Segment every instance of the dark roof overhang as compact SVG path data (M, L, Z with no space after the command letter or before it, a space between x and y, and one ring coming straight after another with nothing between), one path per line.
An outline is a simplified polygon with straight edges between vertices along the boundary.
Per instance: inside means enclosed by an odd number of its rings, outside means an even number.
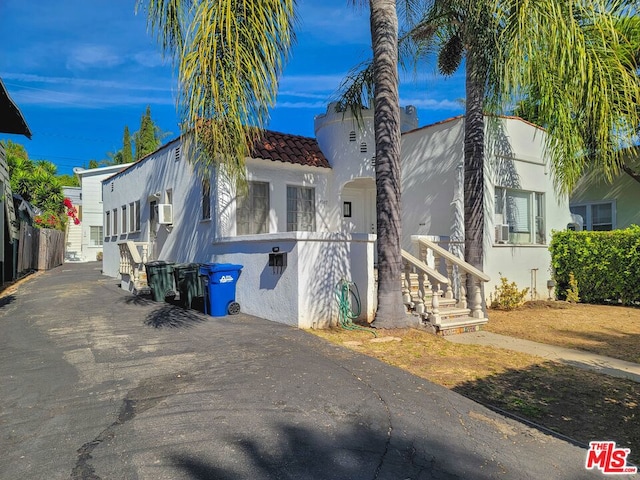
M1 79L0 80L0 132L5 133L26 135L27 138L31 139L32 134L21 112L9 95Z

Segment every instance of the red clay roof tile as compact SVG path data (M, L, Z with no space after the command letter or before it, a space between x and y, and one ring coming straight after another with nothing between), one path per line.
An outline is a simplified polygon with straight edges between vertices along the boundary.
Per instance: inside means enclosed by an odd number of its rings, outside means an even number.
M255 143L253 148L252 157L262 159L302 165L326 168L331 168L327 160L321 151L317 143L316 139L313 138L265 130L261 139Z

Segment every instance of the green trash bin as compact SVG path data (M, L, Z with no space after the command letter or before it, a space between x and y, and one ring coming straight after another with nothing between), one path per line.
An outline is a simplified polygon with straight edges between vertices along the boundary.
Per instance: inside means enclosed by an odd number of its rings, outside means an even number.
M164 301L168 298L172 298L176 295L174 287L173 270L174 262L158 261L154 261L145 264L148 284L151 290L153 300L159 302Z
M193 299L203 297L204 299L204 293L203 282L200 273L200 264L196 263L186 263L184 264L176 264L173 268L173 272L176 288L180 295L180 303L186 308L191 308Z

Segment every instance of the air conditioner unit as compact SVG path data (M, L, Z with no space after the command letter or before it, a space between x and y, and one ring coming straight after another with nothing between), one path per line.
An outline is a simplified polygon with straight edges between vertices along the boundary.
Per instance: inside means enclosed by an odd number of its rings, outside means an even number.
M495 233L496 243L508 243L509 235L509 225L507 224L500 224L495 226Z
M172 206L171 204L157 204L158 218L158 224L168 225L173 223Z

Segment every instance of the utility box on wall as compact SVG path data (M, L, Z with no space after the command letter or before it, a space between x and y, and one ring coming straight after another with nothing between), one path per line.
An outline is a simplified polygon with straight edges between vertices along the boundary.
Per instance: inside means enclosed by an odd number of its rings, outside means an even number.
M287 252L269 253L269 261L268 265L272 268L274 274L282 273L287 264Z

